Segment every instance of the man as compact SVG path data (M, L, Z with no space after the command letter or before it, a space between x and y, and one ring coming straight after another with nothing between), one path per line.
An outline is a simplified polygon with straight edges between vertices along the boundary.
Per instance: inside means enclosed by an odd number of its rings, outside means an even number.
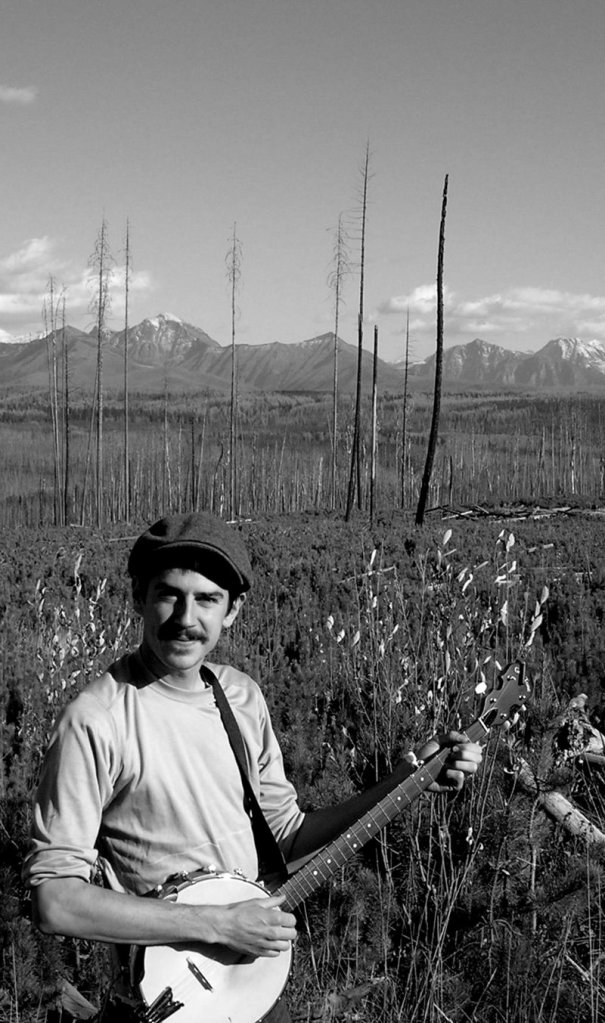
M227 697L243 739L248 779L286 861L301 859L339 835L413 770L404 761L391 777L339 806L302 814L293 788L285 777L282 759L262 694L254 681L234 668L208 662L222 632L235 622L253 578L248 555L239 533L209 514L163 518L138 538L128 558L135 606L143 620L141 647L117 661L64 709L51 740L34 807L32 845L23 873L32 890L35 919L42 931L118 944L157 945L201 942L222 945L252 957L277 957L295 939L295 917L281 908L282 897L266 897L223 905L189 905L141 897L176 873L211 868L257 878L259 857L248 810L244 804L242 777L216 697L216 678ZM432 741L417 755L424 760L444 744L452 747L450 759L435 789L459 789L481 762L480 748L454 732ZM88 883L99 866L106 886ZM271 1018L288 1019L282 1002Z

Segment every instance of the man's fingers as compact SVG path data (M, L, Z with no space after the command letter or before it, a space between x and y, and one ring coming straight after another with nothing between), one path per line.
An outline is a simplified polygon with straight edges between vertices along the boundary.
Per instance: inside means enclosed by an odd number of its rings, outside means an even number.
M467 765L477 765L481 763L483 754L480 745L467 741L464 743L452 745L449 764L459 766L462 770Z
M459 790L462 788L465 780L465 775L462 771L452 770L454 769L446 771L447 786L452 789Z
M463 733L455 731L449 731L445 737L449 745L450 744L460 743L463 744L468 744L470 741L467 736Z

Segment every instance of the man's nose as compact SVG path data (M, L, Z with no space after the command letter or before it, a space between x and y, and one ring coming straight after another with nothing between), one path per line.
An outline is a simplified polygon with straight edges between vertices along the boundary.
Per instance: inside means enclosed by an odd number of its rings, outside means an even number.
M183 597L178 602L175 608L175 617L181 626L186 627L195 624L195 618L194 613L195 603L192 597Z

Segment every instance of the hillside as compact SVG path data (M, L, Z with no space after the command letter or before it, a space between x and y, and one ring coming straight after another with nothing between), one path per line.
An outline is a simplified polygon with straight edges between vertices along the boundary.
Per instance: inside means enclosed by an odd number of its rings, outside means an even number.
M584 341L578 338L555 338L534 354L512 351L477 338L467 344L451 346L444 351L444 389L477 388L542 391L605 388L605 345L598 341ZM231 385L231 346L222 346L203 330L169 314L159 314L128 329L129 378L131 391L143 394L211 392L229 392ZM334 372L334 335L330 332L299 342L236 345L238 391L242 393L284 391L332 392ZM22 389L48 387L49 337L12 343L0 342L0 387ZM95 388L97 357L96 332L86 333L68 325L65 335L70 384L73 390L91 391ZM103 378L105 391L120 391L124 384L124 330L107 334L103 349ZM355 392L358 348L338 339L338 384L341 395ZM377 378L380 391L400 393L404 382L404 366L379 360ZM432 390L435 368L434 354L423 362L409 366L410 389ZM372 354L364 348L362 386L367 394L372 381ZM64 357L61 331L56 334L55 352L59 361Z
M514 352L477 338L468 344L455 346L445 350L443 376L445 385L451 384L496 388L519 388L535 390L597 388L605 388L605 344L595 340L587 342L577 338L558 338L550 341L536 353ZM410 377L415 383L431 381L434 377L435 361L434 354L423 362L410 367Z
M171 316L160 314L129 329L128 344L130 389L140 393L161 393L166 388L172 392L229 391L231 384L231 348L221 345L202 330ZM280 391L331 391L333 386L334 360L334 334L327 333L301 342L257 345L238 344L236 349L238 385L239 392ZM0 344L1 388L48 387L48 363L49 337L22 344ZM97 344L95 335L66 327L66 338L70 385L72 389L93 390L96 378ZM109 334L103 347L103 377L105 390L122 390L124 374L124 331ZM339 389L341 393L354 392L357 369L357 348L339 339L338 348ZM378 384L382 390L400 390L404 373L379 359ZM369 390L372 378L372 355L363 351L364 390ZM62 359L62 333L57 331L56 346L57 359Z

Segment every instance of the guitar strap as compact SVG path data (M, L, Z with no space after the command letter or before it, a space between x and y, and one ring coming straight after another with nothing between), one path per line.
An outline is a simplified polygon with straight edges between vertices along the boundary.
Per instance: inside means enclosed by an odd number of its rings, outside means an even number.
M203 664L199 670L203 681L210 686L241 775L244 795L244 807L251 820L252 829L259 862L259 877L273 882L282 881L287 877L286 864L277 842L268 824L254 792L249 778L244 743L237 723L224 691L216 675Z

